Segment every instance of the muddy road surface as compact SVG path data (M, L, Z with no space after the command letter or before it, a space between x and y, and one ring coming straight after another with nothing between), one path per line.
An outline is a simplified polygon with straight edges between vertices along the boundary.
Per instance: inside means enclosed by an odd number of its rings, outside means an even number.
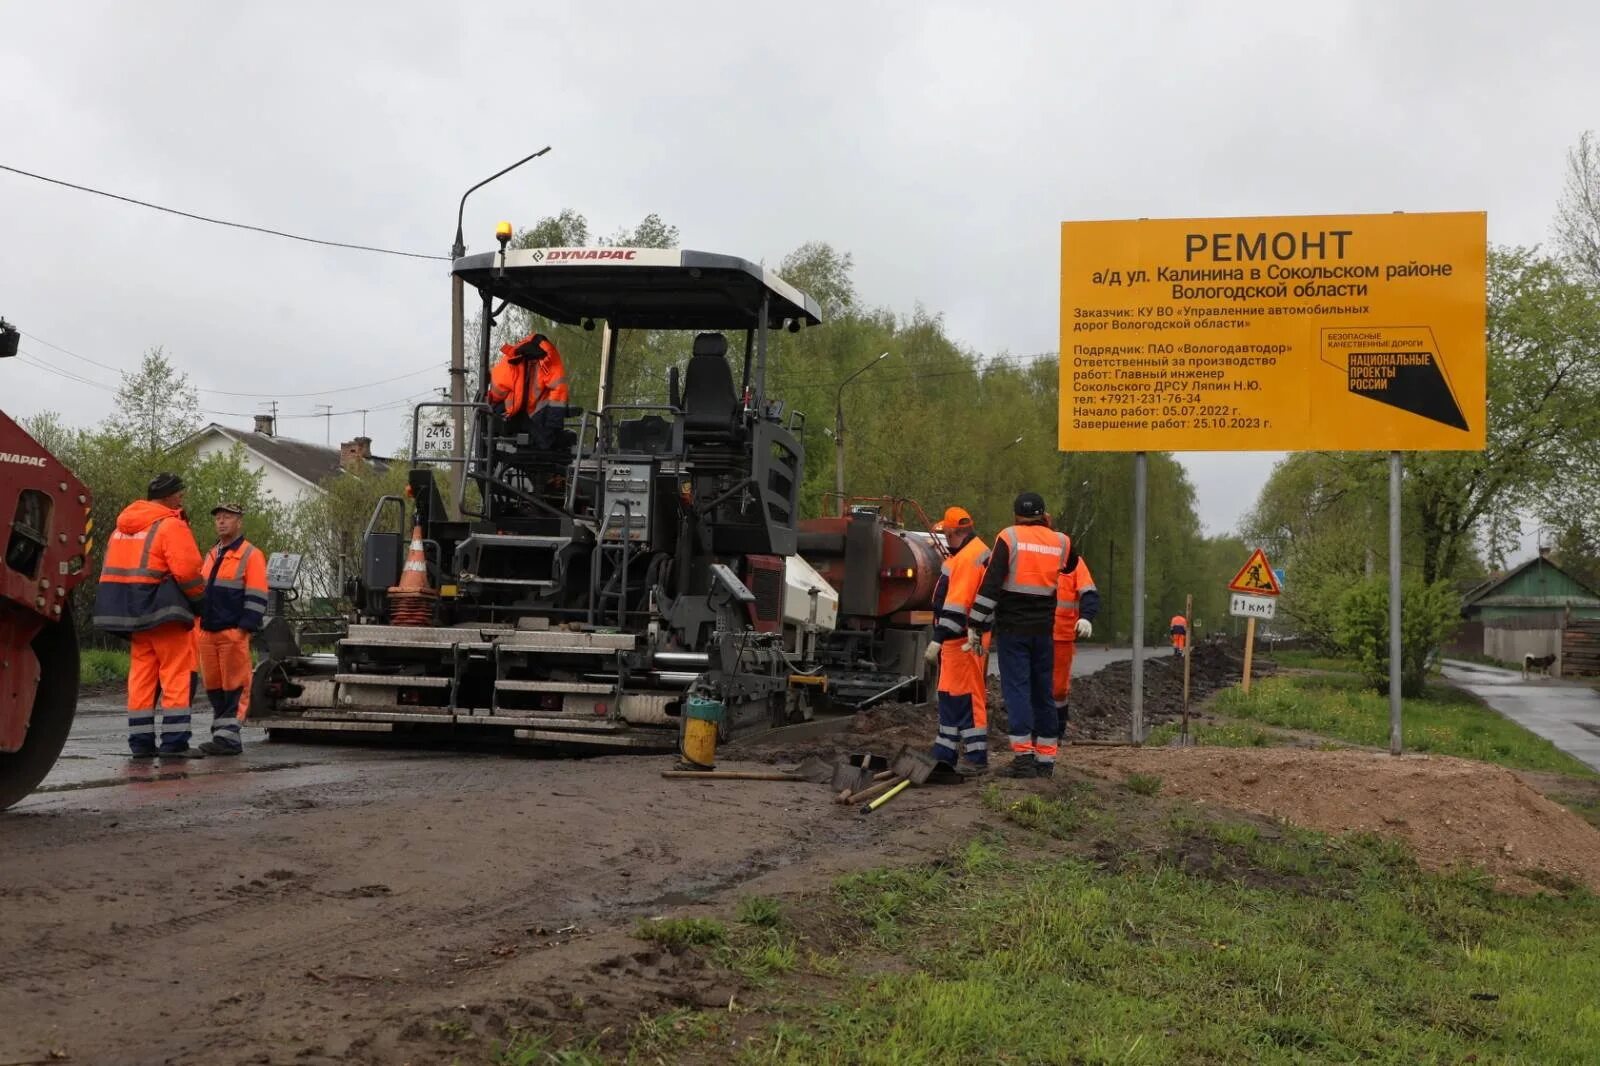
M437 1061L437 1035L457 1010L556 1020L575 1010L627 1022L646 1012L725 996L669 957L657 958L629 934L641 920L755 892L785 892L867 866L923 859L940 851L977 819L975 790L964 786L915 791L869 818L830 803L823 785L761 782L684 782L661 779L666 755L574 759L269 743L247 730L245 758L166 766L126 762L120 714L86 713L49 787L0 817L0 1063L393 1063ZM738 768L735 745L724 750L723 767Z

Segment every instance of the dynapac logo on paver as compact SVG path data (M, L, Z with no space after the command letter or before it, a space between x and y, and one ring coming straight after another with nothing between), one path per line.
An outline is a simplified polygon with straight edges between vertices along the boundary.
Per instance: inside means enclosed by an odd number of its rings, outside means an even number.
M0 452L0 462L41 467L46 465L46 457L4 452Z
M636 249L553 249L551 250L535 250L532 257L535 262L545 261L556 262L591 260L628 261L636 259L638 253Z

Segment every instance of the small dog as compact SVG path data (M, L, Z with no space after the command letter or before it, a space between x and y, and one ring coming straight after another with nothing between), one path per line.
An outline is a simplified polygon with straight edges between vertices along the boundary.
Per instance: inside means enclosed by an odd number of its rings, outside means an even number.
M1527 680L1531 672L1536 671L1546 677L1550 677L1550 668L1557 660L1557 656L1553 654L1541 656L1535 656L1531 654L1525 654L1523 661L1522 679Z

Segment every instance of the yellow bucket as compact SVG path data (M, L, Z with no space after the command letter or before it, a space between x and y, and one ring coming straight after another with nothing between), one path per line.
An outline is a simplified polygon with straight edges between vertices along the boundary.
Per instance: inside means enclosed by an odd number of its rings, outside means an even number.
M725 710L720 702L699 697L690 697L684 705L680 738L680 755L689 768L709 770L713 768L718 732Z

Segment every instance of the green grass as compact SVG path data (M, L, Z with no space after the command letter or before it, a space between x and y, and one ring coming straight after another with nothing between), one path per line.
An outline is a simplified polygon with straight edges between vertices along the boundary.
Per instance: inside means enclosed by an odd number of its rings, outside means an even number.
M726 940L727 930L723 923L711 919L697 918L642 921L633 934L640 939L656 943L671 950L681 950L685 947L718 944Z
M1125 788L1138 795L1149 796L1157 795L1162 789L1162 779L1157 775L1137 773L1130 773L1125 778L1123 784Z
M1600 980L1600 902L1585 893L1521 898L1493 893L1484 877L1424 874L1400 845L1375 835L1334 838L1272 826L1189 821L1161 848L1125 852L1116 863L1092 863L1078 858L1014 859L991 847L940 866L856 875L841 882L836 897L864 940L841 953L895 951L897 961L864 974L845 968L818 988L815 976L799 994L774 999L758 1008L770 1021L742 1042L745 1063L1074 1062L1121 1063L1322 1061L1580 1063L1600 1061L1600 1013L1590 992Z
M1286 650L1261 655L1283 668L1345 672L1353 672L1357 668L1354 660L1339 657L1322 651L1310 650Z
M1275 746L1284 743L1284 739L1276 734L1247 723L1203 723L1191 722L1189 734L1196 744L1227 747L1262 747ZM1146 739L1145 746L1151 747L1167 746L1180 735L1181 731L1179 724L1170 723L1151 730Z
M1435 685L1424 698L1404 700L1402 711L1404 749L1409 752L1451 755L1481 760L1519 769L1553 771L1577 776L1596 777L1595 771L1468 696L1448 686ZM1382 747L1388 744L1389 701L1350 675L1313 675L1261 680L1248 696L1235 687L1219 694L1213 710L1224 716L1314 733L1355 744Z
M751 896L742 898L739 903L736 914L737 921L743 924L763 928L776 928L782 924L782 906L779 901L770 897Z
M80 685L100 687L126 682L130 666L130 655L124 651L104 649L85 649L80 652Z
M605 1066L607 1060L598 1053L592 1044L569 1046L557 1046L546 1036L528 1033L515 1036L497 1051L492 1061L497 1066Z

